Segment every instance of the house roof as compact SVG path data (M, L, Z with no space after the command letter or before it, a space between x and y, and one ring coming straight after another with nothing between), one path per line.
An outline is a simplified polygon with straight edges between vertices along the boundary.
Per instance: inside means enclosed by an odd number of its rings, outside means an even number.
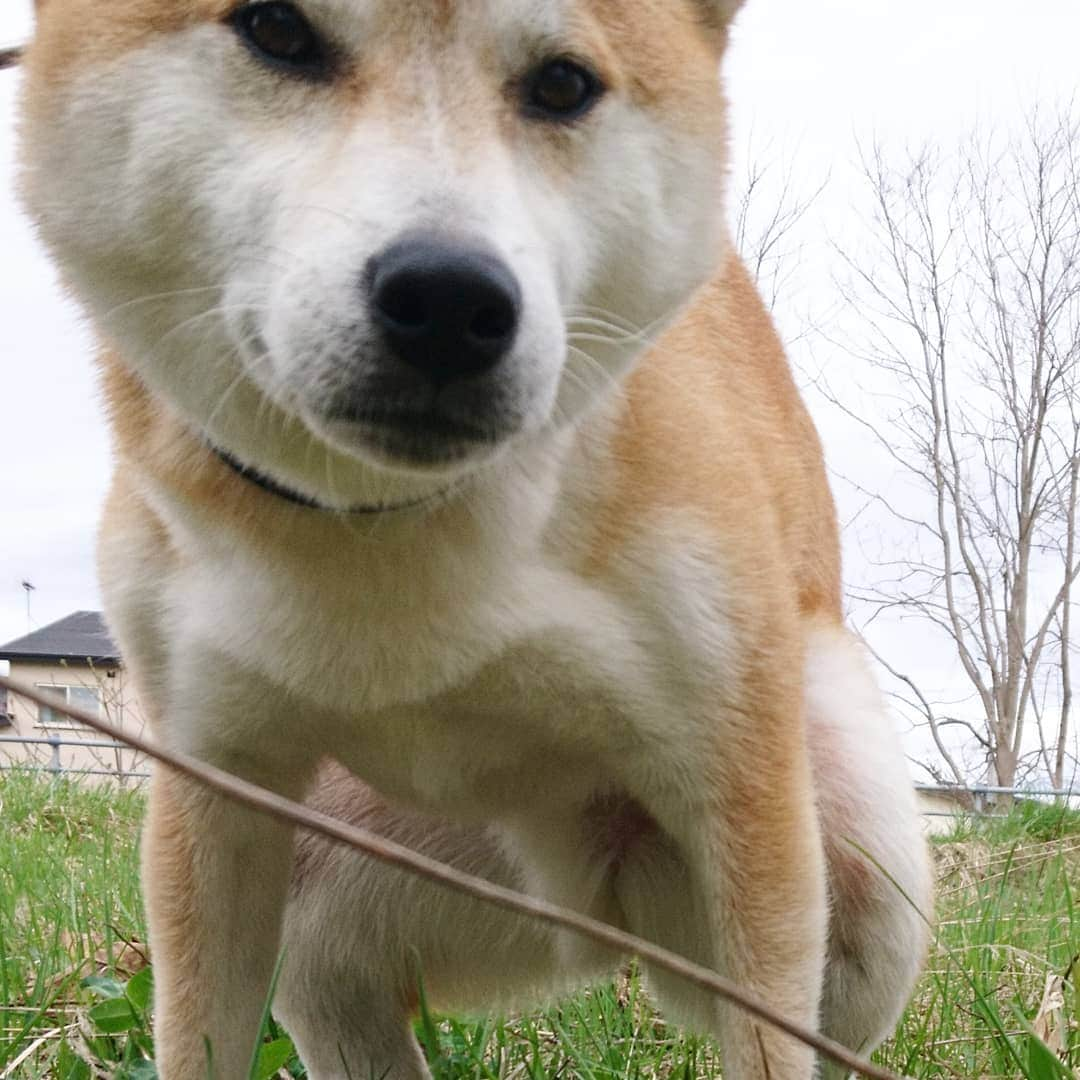
M115 664L119 662L119 651L108 633L102 613L94 611L78 611L31 633L0 646L0 660L55 662L66 660L82 663L88 661Z

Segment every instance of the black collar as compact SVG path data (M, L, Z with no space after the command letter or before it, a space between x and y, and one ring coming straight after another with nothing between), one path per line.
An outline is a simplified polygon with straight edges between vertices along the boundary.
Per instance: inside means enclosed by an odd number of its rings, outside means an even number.
M240 476L264 491L300 507L327 513L369 515L421 507L437 500L443 492L397 504L360 505L343 508L337 508L325 505L317 500L282 485L267 475L240 461L228 452L208 442L209 447L218 458Z

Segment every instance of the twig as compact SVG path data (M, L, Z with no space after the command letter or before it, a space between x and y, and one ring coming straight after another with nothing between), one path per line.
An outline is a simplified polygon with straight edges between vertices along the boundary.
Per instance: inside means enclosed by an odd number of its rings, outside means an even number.
M29 1044L25 1049L12 1060L0 1075L0 1080L7 1080L16 1076L18 1068L35 1054L42 1046L64 1034L67 1030L71 1030L77 1025L70 1025L66 1027L49 1030Z
M488 903L575 932L625 954L634 955L724 999L870 1080L900 1080L896 1074L859 1057L838 1043L779 1014L760 998L720 975L641 938L584 915L464 873L364 829L351 826L189 756L158 745L138 735L128 733L85 710L62 703L8 677L0 676L0 686L19 696L62 713L96 731L120 741L220 793L274 817L350 846L368 855Z

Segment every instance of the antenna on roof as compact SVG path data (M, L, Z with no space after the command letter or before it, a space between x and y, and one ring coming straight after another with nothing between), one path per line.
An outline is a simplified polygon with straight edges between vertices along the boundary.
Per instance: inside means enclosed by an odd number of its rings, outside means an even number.
M31 608L31 595L33 591L36 591L36 587L28 580L24 580L20 583L26 594L27 628L28 633L32 631Z

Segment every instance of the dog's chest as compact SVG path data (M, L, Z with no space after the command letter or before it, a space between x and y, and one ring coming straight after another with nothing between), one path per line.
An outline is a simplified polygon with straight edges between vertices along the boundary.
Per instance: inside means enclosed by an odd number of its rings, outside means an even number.
M292 702L309 702L321 720L316 734L298 730L384 792L433 809L486 815L531 803L583 797L636 771L685 772L702 753L701 721L733 661L724 613L722 569L690 532L669 530L626 550L607 576L586 576L545 553L534 558L463 560L428 578L405 560L383 572L340 576L335 582L234 564L228 579L212 574L206 582L229 617L202 628L219 637L223 650L284 689Z
M679 725L670 710L671 694L648 673L646 659L626 641L600 640L563 626L556 636L540 635L514 644L457 685L429 700L358 715L339 714L335 735L335 756L387 794L436 810L487 815L539 803L574 800L609 782L626 763L646 752L651 722L667 714L673 726Z
M580 801L609 786L637 791L650 775L691 775L703 759L715 692L726 679L730 660L722 614L699 579L653 564L648 580L605 588L562 571L518 568L516 597L505 595L486 616L462 608L459 626L447 630L442 637L475 635L470 655L477 663L431 694L378 709L337 711L338 757L382 790L431 809L486 816L546 804ZM430 670L448 675L462 659L460 644L426 638L423 643L401 641L401 649L415 648L430 653Z

